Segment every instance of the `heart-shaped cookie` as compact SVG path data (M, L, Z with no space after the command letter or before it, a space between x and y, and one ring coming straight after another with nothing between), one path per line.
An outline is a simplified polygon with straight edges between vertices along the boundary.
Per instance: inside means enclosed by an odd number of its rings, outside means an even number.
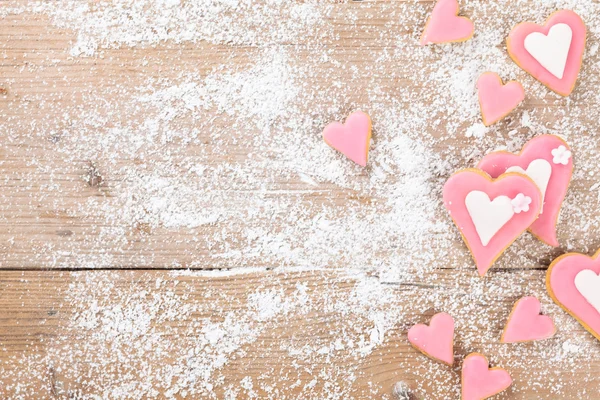
M482 277L495 261L511 243L518 238L536 219L541 208L541 193L534 181L527 176L519 173L507 173L494 180L483 171L476 169L466 169L456 173L448 179L443 189L444 204L462 235L465 242L473 255L479 273Z
M473 23L467 18L458 16L459 10L458 0L438 0L427 22L420 41L421 45L437 43L445 43L466 41L472 37L474 29Z
M583 327L600 340L600 250L592 257L577 253L567 253L554 260L549 267L546 277L546 285L549 294L554 301L581 323Z
M495 395L507 389L512 384L512 380L509 374L506 370L499 368L489 368L488 360L482 355L477 353L471 353L465 359L462 368L462 400L483 400Z
M337 122L333 122L326 126L323 132L324 139L327 144L337 150L356 163L364 167L367 163L371 136L371 119L366 113L358 111L349 115L344 124Z
M568 96L573 90L581 67L586 39L586 28L581 18L571 10L561 10L551 15L543 26L532 23L523 23L516 26L510 33L507 39L507 49L510 56L519 66L550 89L563 96Z
M524 100L525 96L524 90L520 82L512 81L503 85L502 81L498 74L491 72L486 72L480 76L477 82L478 96L484 125L489 126L497 122L506 116L520 104Z
M427 356L433 359L438 360L448 365L452 366L454 361L453 349L454 321L452 317L446 313L438 313L433 316L429 326L422 324L414 325L408 332L408 340L413 346Z
M518 155L503 151L490 153L484 157L477 167L495 178L507 172L518 172L527 174L538 186L542 194L543 205L538 219L533 222L529 229L532 234L551 246L559 246L556 234L556 225L562 203L567 192L573 169L573 158L569 147L565 141L555 135L541 135L531 140L526 144Z
M517 301L514 306L509 317L500 341L506 343L512 343L533 341L546 339L551 337L555 334L556 330L555 326L551 318L545 315L540 315L541 305L538 299L534 297L524 297Z

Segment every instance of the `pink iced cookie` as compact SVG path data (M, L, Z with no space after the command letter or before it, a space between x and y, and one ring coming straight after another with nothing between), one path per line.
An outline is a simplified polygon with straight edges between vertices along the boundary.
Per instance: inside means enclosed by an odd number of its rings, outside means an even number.
M408 332L408 340L414 347L429 357L442 362L451 366L454 362L453 349L454 321L452 317L446 313L438 313L433 316L429 326L422 324L414 325Z
M369 116L365 113L359 111L351 114L346 120L344 124L334 122L326 126L323 132L323 136L326 143L330 146L339 151L351 160L364 167L367 163L371 136L371 121Z
M483 400L495 395L507 389L512 384L512 380L508 372L500 368L489 368L489 364L487 360L483 355L476 353L471 353L465 358L462 369L462 400Z
M459 8L457 0L438 0L425 27L420 43L422 45L437 43L462 42L471 38L474 30L473 23L467 18L458 16Z
M525 173L536 182L542 193L543 206L539 217L529 228L530 232L544 242L552 246L559 246L556 234L556 226L562 202L567 192L573 169L573 161L571 152L567 143L557 136L549 135L541 135L531 140L526 144L518 155L506 152L493 152L484 157L477 166L494 178L508 172L516 172Z
M534 297L524 297L516 302L510 315L501 339L502 343L512 343L533 341L546 339L551 337L555 334L556 329L554 324L550 317L544 315L540 315L541 305L538 299Z
M524 90L522 86L519 82L513 81L509 82L504 86L501 79L496 73L490 72L486 72L480 76L477 82L478 95L484 125L489 126L502 119L518 106L524 100L525 96Z
M568 253L559 257L552 262L547 272L546 279L547 290L552 299L576 319L583 327L600 340L600 250L592 257L576 253Z
M458 172L449 178L443 189L444 204L461 233L475 260L479 273L482 277L495 261L503 252L515 240L537 219L541 206L541 194L534 181L525 175L517 173L507 173L493 180L483 171L476 169L467 169Z
M533 23L522 23L513 28L507 39L507 51L516 64L552 90L561 95L568 96L574 88L582 62L586 39L586 28L580 17L571 10L563 10L553 13L542 27Z

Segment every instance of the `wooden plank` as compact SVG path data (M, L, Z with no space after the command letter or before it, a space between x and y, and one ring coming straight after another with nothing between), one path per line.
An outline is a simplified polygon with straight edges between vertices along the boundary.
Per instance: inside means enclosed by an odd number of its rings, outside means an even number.
M314 234L312 220L324 217L336 221L354 213L374 218L389 212L390 194L369 183L377 171L401 180L405 173L386 160L374 170L361 171L340 163L344 177L321 176L319 170L333 165L320 164L327 150L318 135L327 121L340 118L357 108L373 110L376 146L387 146L398 135L389 128L387 111L414 108L413 97L423 93L422 82L415 79L410 56L402 53L387 58L397 40L383 33L402 27L394 17L403 9L402 3L371 2L360 6L348 4L337 5L328 17L331 31L318 47L330 60L316 63L310 37L274 52L273 63L286 53L288 67L307 69L292 76L315 85L306 101L292 106L295 117L305 112L311 121L302 127L314 158L289 160L280 152L290 145L276 140L290 130L284 127L271 139L262 132L262 125L247 121L262 117L246 108L243 121L216 105L190 113L182 105L166 109L182 114L171 120L161 120L163 109L156 100L141 100L144 87L151 86L146 96L166 96L178 84L200 85L207 77L240 76L270 72L256 62L272 51L245 46L234 47L203 42L178 44L166 43L153 47L102 50L102 57L74 58L68 54L76 37L73 31L55 28L45 16L27 14L7 15L0 30L0 46L5 61L0 66L7 94L0 97L0 117L6 122L0 134L0 180L3 184L0 211L0 267L7 269L58 268L187 268L298 265L337 265L347 262L342 256L313 257L318 252L305 249L300 238ZM559 227L560 238L571 249L592 252L600 246L598 218L588 219L582 212L597 207L596 193L589 194L597 169L586 161L595 158L594 132L586 131L570 136L579 161L566 206L572 221ZM445 178L457 168L473 166L485 151L511 143L515 151L533 132L506 120L498 132L515 127L520 139L489 136L480 142L433 128L427 145L447 163L429 182L436 197ZM562 114L567 100L548 96L543 99L531 98L519 113L541 113L541 123L556 124L554 113ZM370 79L382 95L372 96L355 74L368 65ZM390 263L396 253L387 242L378 246L378 257ZM153 123L166 126L154 138L136 127ZM568 111L585 123L585 104L571 104ZM451 227L447 214L437 206L435 219ZM299 119L280 118L264 124L302 123ZM417 131L403 132L411 141L428 137ZM372 223L373 237L384 237L389 234ZM405 27L403 34L415 36L417 27ZM433 63L442 61L443 53L430 54ZM351 15L359 20L354 26L343 19ZM425 11L425 5L415 5L412 14ZM176 103L186 99L180 92L171 100ZM261 235L268 236L269 244L258 243ZM199 176L199 170L208 170L213 175ZM330 93L330 87L338 88L340 95ZM162 93L160 81L169 82ZM286 67L275 73L294 71ZM242 134L229 138L231 131ZM370 65L377 56L383 60Z
M380 285L375 278L349 278L346 273L329 271L229 273L206 273L153 271L17 272L0 272L0 392L2 398L143 398L225 398L234 394L239 398L388 398L394 382L405 381L420 399L458 398L460 359L474 350L486 354L493 364L508 368L514 379L514 387L498 398L523 399L556 399L593 398L600 388L595 377L600 370L597 341L543 295L543 271L526 271L518 276L508 272L493 272L485 284L473 274L464 273L462 297L442 290L454 281L452 271L439 271L437 285ZM554 339L532 344L504 345L497 342L513 301L523 293L534 293L542 299L544 310L556 320L560 331ZM435 311L447 310L457 317L455 368L448 368L432 362L407 345L406 332L413 323L426 322ZM520 288L509 288L520 280Z

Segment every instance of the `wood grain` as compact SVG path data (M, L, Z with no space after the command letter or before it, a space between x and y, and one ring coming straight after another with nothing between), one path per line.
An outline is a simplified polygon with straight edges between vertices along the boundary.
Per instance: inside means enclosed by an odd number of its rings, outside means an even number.
M517 297L532 293L543 297L545 270L554 257L573 249L592 254L600 244L597 194L593 192L595 165L579 170L565 204L572 210L590 210L590 221L581 211L559 226L560 249L548 249L525 234L483 281L478 279L464 245L456 233L443 246L436 240L448 232L435 232L422 248L445 257L427 266L407 265L408 281L380 276L377 270L346 271L344 254L329 265L310 266L310 271L279 258L247 253L247 233L255 220L277 232L287 229L278 213L255 216L245 213L247 202L255 198L279 199L283 193L307 211L303 218L310 221L324 205L340 207L335 216L344 215L345 207L378 203L378 197L326 181L308 183L296 174L261 169L254 172L266 180L261 186L234 174L218 188L225 207L238 213L225 234L222 224L212 223L186 228L169 226L142 213L119 214L137 199L127 191L134 185L130 168L150 176L160 163L159 178L186 178L190 164L241 166L253 152L275 161L278 156L251 141L261 131L255 125L243 125L216 106L205 111L208 121L195 142L183 145L178 137L142 154L118 150L110 140L112 129L145 120L147 109L134 106L140 87L157 82L185 83L189 75L200 81L226 65L250 71L257 56L272 47L284 46L298 65L312 57L317 33L301 36L294 41L262 46L167 42L151 46L108 48L93 57L74 57L69 54L77 32L54 26L48 16L26 13L0 18L0 399L88 399L153 398L143 385L155 386L154 398L247 398L295 399L353 398L361 399L390 398L392 385L405 380L419 399L458 398L460 360L472 351L486 352L493 365L507 367L516 383L497 399L570 399L586 390L589 399L600 399L599 390L600 350L594 339L547 298L542 299L546 311L560 322L559 336L542 344L502 345L497 342L506 317ZM325 122L359 108L411 108L411 101L396 95L401 92L420 93L409 54L398 51L395 35L417 35L422 26L405 25L400 21L401 4L411 3L420 16L431 2L382 1L330 3L334 6L326 18L333 34L318 40L330 58L307 76L323 103L298 106L313 119L310 134L317 137ZM410 347L405 336L411 324L426 322L450 297L453 289L460 321L456 344L457 363L452 369L438 366ZM434 128L417 134L433 138L432 149L442 154L442 161L457 167L449 152L464 155L461 167L472 165L481 154L505 139L487 138L478 142ZM586 119L584 95L574 92L573 101L553 97L528 99L517 116L502 122L498 131L529 135L530 129L519 125L519 117L530 111L539 112L548 124L557 120L556 112L566 107ZM352 69L366 70L378 80L381 101L373 106ZM599 150L594 132L584 132L574 150L589 162ZM412 250L399 244L379 249L373 258L392 265ZM232 323L229 318L244 325L211 343L203 327ZM219 147L211 134L243 129L245 140L231 140ZM186 114L174 122L182 131L194 129L200 122ZM357 186L370 180L371 169L352 172ZM385 335L377 341L377 318L398 317L397 321L385 320ZM181 382L182 392L172 391L178 383L170 380L172 369L177 380L188 374L198 381ZM365 301L359 299L364 282L374 285ZM397 59L374 62L387 51L400 53ZM587 354L565 355L574 342ZM349 86L341 95L330 93L341 81ZM448 174L449 167L435 178L437 191ZM207 360L212 353L225 357L225 364ZM201 372L216 386L210 395ZM433 53L431 63L443 60L443 51ZM585 59L590 72L598 56ZM254 382L252 389L243 386L247 376ZM445 212L434 217L449 222Z

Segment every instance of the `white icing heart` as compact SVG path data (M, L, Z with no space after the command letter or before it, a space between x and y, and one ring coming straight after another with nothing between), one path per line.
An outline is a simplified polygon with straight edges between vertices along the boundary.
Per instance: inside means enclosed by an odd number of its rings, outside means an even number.
M486 193L479 191L472 191L465 197L465 204L483 246L487 245L495 234L513 217L514 212L510 197L505 196L498 196L492 202Z
M543 206L545 195L550 177L552 172L552 167L548 161L543 159L536 159L531 162L525 172L521 167L517 166L513 166L507 169L506 172L516 172L524 174L528 176L535 182L539 189L542 195L542 208L539 214L542 214L543 210Z
M572 30L569 25L563 23L559 23L550 28L547 36L539 32L530 33L524 40L524 47L543 67L559 79L562 79L564 72L571 44L572 36Z
M591 305L600 313L600 276L595 274L592 270L582 270L576 275L575 280L575 285L577 289L588 302Z

